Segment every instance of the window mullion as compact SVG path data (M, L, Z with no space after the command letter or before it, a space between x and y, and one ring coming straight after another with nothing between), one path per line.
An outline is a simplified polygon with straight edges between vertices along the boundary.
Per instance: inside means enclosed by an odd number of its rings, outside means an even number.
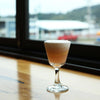
M26 39L27 37L28 39L28 28L29 30L28 26L29 28L28 22L29 24L28 18L29 20L29 16L28 9L29 9L28 4L28 0L16 0L16 35L18 42L17 43L19 48L22 48L23 46L23 44Z

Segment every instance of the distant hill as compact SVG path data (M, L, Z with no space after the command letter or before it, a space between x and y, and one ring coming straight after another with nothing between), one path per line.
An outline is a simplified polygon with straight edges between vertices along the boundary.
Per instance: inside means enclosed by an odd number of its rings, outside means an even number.
M65 14L61 13L57 14L53 13L41 13L37 14L38 18L41 20L76 20L85 21L86 20L85 17L87 13L87 7L83 7L83 8L76 9ZM100 5L96 5L91 7L92 13L92 17L94 17L96 22L96 23L100 23ZM33 17L37 15L35 15L30 15L30 17Z

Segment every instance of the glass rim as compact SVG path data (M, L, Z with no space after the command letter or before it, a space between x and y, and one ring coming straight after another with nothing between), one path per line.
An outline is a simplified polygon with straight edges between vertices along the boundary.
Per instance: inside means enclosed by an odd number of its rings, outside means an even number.
M71 43L71 41L67 40L46 40L43 42L48 43Z

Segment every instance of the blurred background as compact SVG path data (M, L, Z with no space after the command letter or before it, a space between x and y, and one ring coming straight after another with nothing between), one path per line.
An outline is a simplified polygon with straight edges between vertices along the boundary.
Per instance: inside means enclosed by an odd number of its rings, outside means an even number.
M100 45L100 0L58 0L29 0L29 28L28 39L33 40L45 40L49 39L49 40L53 39L62 40L69 40L76 43L91 44L96 45ZM15 21L16 14L16 0L0 0L0 37L9 38L16 38L16 24L15 26L16 20Z

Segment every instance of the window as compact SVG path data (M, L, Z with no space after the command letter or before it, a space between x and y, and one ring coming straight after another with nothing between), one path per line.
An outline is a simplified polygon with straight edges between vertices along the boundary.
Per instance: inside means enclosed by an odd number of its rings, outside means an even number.
M15 21L16 9L15 0L9 0L11 1L5 0L2 1L0 1L1 6L0 7L0 37L17 38L16 37L15 29L16 29Z
M30 8L29 3L32 1L26 0L16 0L16 25L16 37L14 38L7 38L1 37L0 40L0 54L4 54L20 58L29 59L33 61L36 61L44 63L48 63L44 47L44 40L46 39L42 39L43 35L44 35L46 38L49 33L52 35L54 35L50 32L55 33L55 30L49 31L51 30L43 30L43 28L40 28L38 31L38 27L39 23L36 23L37 18L36 20L35 18L34 20L34 15L32 19L31 20L29 13ZM72 42L69 54L67 63L66 64L70 67L66 67L68 68L74 69L87 72L98 74L100 73L100 58L99 54L100 50L100 46L98 45L83 44L74 42ZM33 32L39 32L37 35ZM64 31L65 30L61 30L62 34ZM39 33L41 32L45 32L43 34ZM35 0L34 0L34 4L35 4ZM31 22L32 20L32 23L28 23ZM66 66L66 65L64 66L65 68ZM2 25L3 27L3 22ZM32 2L31 4L33 4ZM44 23L43 25L45 25ZM35 17L36 18L36 15Z
M16 41L16 0L8 0L10 1L6 0L2 0L4 1L0 1L0 44L3 45L1 44L8 46L10 45L15 46L17 44Z
M96 0L69 0L71 1L63 0L33 0L29 0L29 12L30 16L29 23L29 39L32 40L38 40L55 39L59 39L59 40L63 39L68 40L66 39L73 41L71 42L87 44L100 45L100 23L99 18L100 20L99 13L100 5L100 1Z

